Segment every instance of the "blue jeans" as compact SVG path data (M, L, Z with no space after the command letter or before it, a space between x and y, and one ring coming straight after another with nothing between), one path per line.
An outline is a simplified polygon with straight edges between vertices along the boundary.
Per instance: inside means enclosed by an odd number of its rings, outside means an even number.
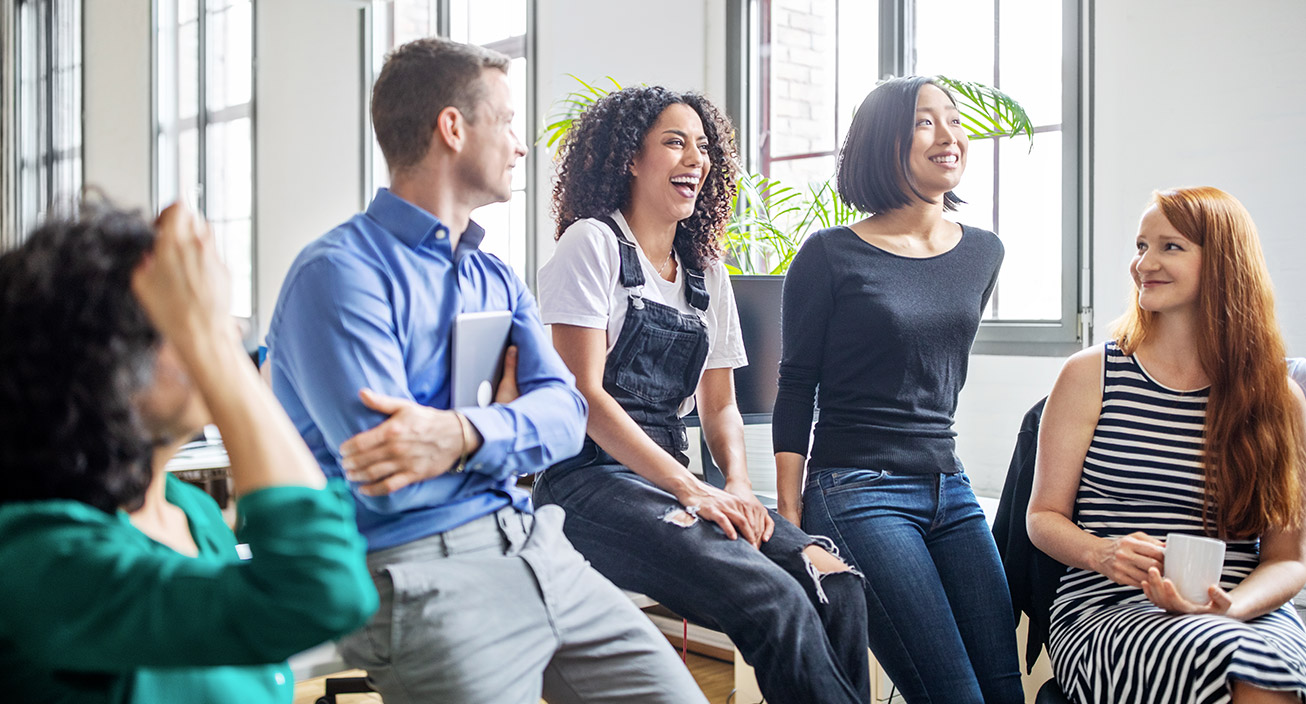
M844 556L865 575L870 648L898 689L910 704L994 704L1023 702L1010 597L1001 562L985 518L964 473L911 475L864 469L831 468L810 472L804 494L803 529L832 537Z
M534 497L537 504L558 504L567 511L564 530L568 538L598 571L622 588L644 593L690 621L725 632L755 668L761 692L771 704L855 704L869 700L865 607L861 579L850 571L813 576L802 549L820 542L776 515L774 536L757 550L744 540L728 540L717 525L697 518L688 528L663 519L681 507L674 497L617 463L592 443L586 443L579 456L546 470L535 482Z

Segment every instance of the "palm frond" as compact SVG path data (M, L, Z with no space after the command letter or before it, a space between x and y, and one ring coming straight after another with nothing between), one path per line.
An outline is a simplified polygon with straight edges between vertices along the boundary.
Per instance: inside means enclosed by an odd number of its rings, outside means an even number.
M622 86L612 76L605 76L606 80L614 86L610 88L597 83L592 84L572 74L566 74L580 84L581 88L571 92L556 101L551 105L545 126L541 129L535 141L537 145L541 143L550 148L562 141L570 130L576 118L598 100L614 90L621 90Z
M1032 141L1034 128L1031 120L1019 102L1001 90L983 84L955 79L940 75L935 78L950 89L957 98L963 125L972 140L1000 137L1014 137L1023 135Z

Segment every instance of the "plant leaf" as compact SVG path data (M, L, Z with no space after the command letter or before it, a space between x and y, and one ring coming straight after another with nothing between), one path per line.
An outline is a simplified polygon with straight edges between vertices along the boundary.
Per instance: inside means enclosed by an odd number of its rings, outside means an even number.
M1025 110L1018 101L999 89L977 83L959 80L940 75L935 79L952 90L958 101L958 107L963 117L963 126L967 129L970 139L985 139L997 137L1012 137L1023 136L1032 141L1034 132L1033 124Z

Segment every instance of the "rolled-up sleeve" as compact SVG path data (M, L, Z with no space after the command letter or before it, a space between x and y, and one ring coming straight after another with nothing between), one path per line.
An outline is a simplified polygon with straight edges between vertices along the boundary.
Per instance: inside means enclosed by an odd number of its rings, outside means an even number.
M354 527L353 503L338 481L323 489L285 486L260 489L240 499L241 539L249 543L252 559L236 561L231 533L216 521L232 551L231 559L193 558L151 545L100 521L59 516L36 516L8 525L0 556L10 565L23 565L24 579L0 579L0 591L7 613L0 621L0 638L22 644L24 656L51 668L84 671L113 671L139 667L241 665L271 663L359 627L377 607L377 595L366 568L363 541Z

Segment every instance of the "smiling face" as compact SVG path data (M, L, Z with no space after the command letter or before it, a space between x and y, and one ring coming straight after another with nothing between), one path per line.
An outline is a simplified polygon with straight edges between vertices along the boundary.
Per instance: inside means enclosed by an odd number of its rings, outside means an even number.
M461 155L460 178L475 191L474 201L476 206L509 200L512 192L512 171L519 158L526 155L526 149L514 132L512 126L514 112L506 73L496 69L485 69L481 78L483 96L467 123L467 139Z
M690 217L694 213L696 200L711 167L708 151L709 143L700 117L694 109L684 103L674 103L665 108L643 139L641 147L630 166L631 180L631 199L652 212L660 214L671 222L678 222Z
M921 86L917 95L916 111L908 162L912 182L922 194L935 201L958 186L965 169L969 138L961 124L959 111L947 93L931 83Z
M1179 310L1197 306L1199 294L1202 248L1187 238L1172 225L1156 205L1152 205L1142 216L1136 241L1136 253L1130 265L1131 275L1138 289L1138 303L1140 308L1153 313Z

